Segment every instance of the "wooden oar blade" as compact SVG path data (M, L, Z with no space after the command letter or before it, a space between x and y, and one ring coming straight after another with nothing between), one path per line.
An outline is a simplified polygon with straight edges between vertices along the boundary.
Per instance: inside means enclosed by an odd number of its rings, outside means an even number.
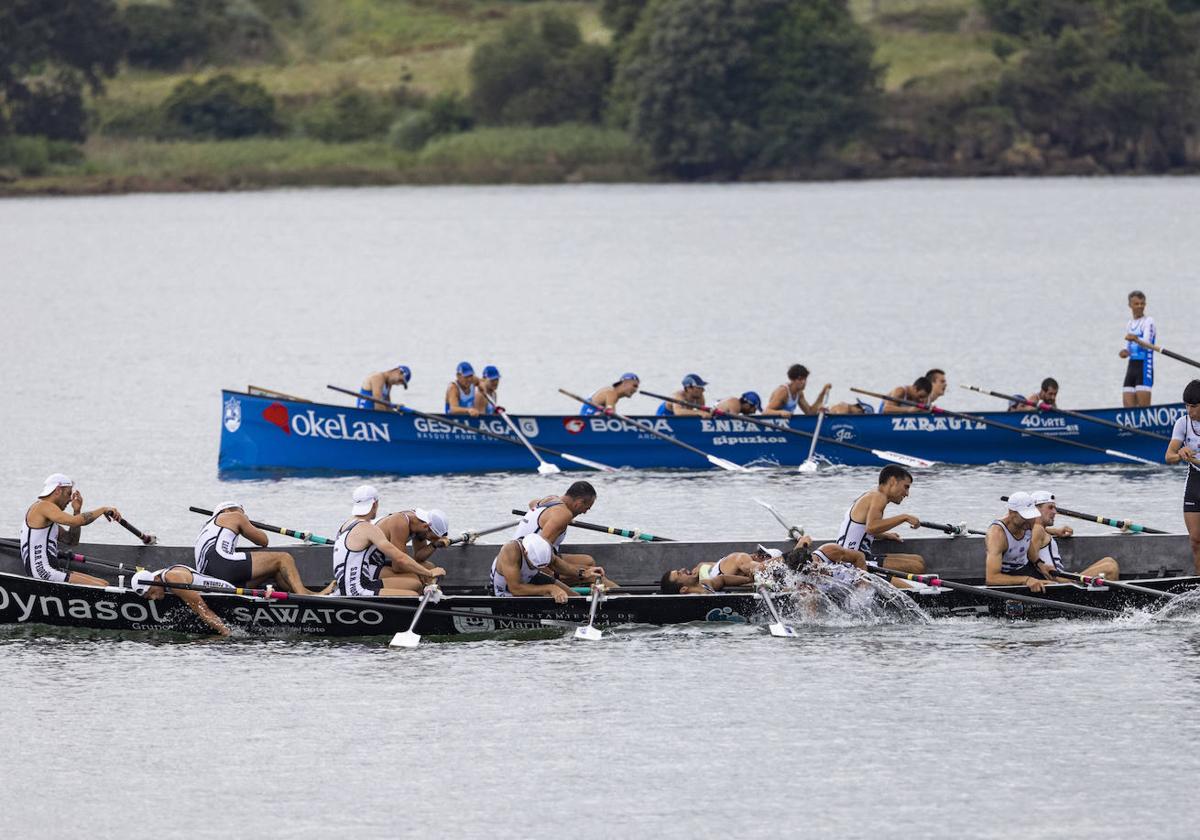
M938 462L904 454L892 451L880 450L871 449L871 453L883 460L890 461L899 464L916 468L927 468L936 466Z

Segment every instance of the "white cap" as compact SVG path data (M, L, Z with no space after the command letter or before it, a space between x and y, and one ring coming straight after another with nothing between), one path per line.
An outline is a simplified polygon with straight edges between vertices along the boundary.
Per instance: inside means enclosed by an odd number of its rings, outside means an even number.
M74 486L74 481L64 474L56 473L47 477L38 498L44 498L56 491L59 487L66 486Z
M153 571L145 570L140 570L131 577L129 581L129 587L135 591L138 595L144 596L158 573Z
M429 525L434 534L439 537L443 537L447 535L448 531L448 519L445 513L439 509L431 509L427 511L423 509L418 508L413 511L417 518Z
M1019 491L1010 494L1009 499L1007 504L1008 510L1017 512L1023 518L1027 520L1033 520L1039 518L1041 514L1036 507L1032 497L1028 492Z
M243 506L238 502L234 501L226 501L219 504L215 509L214 513L218 514L226 510L233 509L244 510Z
M1041 490L1032 492L1031 497L1034 505L1040 505L1055 502L1055 495L1047 491Z
M552 559L552 550L550 545L540 534L529 534L522 538L521 543L529 560L535 567L543 568L549 565Z
M379 494L376 488L370 485L363 485L357 486L352 497L353 504L352 515L357 516L365 515L370 513L374 504L378 502L379 498Z
M783 552L778 549L769 549L760 544L756 548L757 552L767 555L773 559L777 559L783 556Z

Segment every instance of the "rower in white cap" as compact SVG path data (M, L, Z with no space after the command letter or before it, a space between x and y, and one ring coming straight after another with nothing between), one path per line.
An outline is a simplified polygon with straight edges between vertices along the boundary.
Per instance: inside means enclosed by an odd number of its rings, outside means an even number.
M1054 527L1057 510L1055 495L1047 491L1041 490L1032 493L1031 497L1040 514L1039 519L1034 521L1032 542L1030 552L1030 560L1036 563L1045 577L1054 578L1056 572L1066 571L1055 537L1071 537L1074 530L1068 525ZM1113 557L1105 557L1084 568L1080 574L1091 576L1098 576L1113 580L1119 579L1119 565ZM1063 582L1075 582L1069 578L1056 578Z
M180 598L204 623L220 636L230 636L230 630L203 600L199 591L173 588L169 584L199 585L232 590L236 588L226 581L202 574L186 565L178 564L157 571L140 571L130 579L130 588L149 600L161 600L168 592Z
M378 512L379 493L372 485L360 485L352 495L352 516L339 528L335 542L333 558L335 582L339 596L415 596L420 594L425 582L431 583L446 574L444 569L431 564L423 565L402 550L404 543L392 540L380 524L403 514L394 514L377 522L372 521Z
M417 572L416 567L405 566L403 572L399 572L393 567L383 569L382 577L387 587L410 589L420 593L427 584L434 583L432 571L435 567L430 558L438 548L448 546L450 541L447 536L449 527L447 515L439 509L417 508L391 513L373 520L388 541L414 560L425 572ZM406 548L411 541L411 551ZM401 580L391 580L398 575Z
M989 525L986 538L986 584L992 585L1026 586L1035 593L1044 591L1047 579L1032 557L1036 557L1036 552L1032 552L1033 524L1042 517L1029 492L1013 492L1008 498L1006 514Z
M574 573L574 569L565 564L561 558L554 553L549 542L538 534L534 533L505 543L494 560L491 569L493 591L496 596L550 596L558 603L564 603L573 593L569 587L558 579L561 575ZM601 567L591 567L587 573L593 578L602 578L604 573Z
M72 546L79 542L81 528L104 516L119 521L120 515L116 508L107 506L88 511L82 511L83 499L70 477L60 473L55 473L46 479L37 499L26 512L21 531L20 550L26 573L31 577L54 582L66 582L95 586L106 586L107 582L102 579L75 571L63 571L56 567L59 545ZM67 514L65 509L70 503L73 513Z
M329 586L323 593L315 593L304 586L293 557L282 551L253 551L238 547L238 537L243 537L258 547L265 548L270 544L267 534L250 522L241 504L235 501L225 501L218 506L197 537L194 546L195 570L202 574L224 580L235 586L256 586L270 580L277 589L304 595L323 594L329 591Z

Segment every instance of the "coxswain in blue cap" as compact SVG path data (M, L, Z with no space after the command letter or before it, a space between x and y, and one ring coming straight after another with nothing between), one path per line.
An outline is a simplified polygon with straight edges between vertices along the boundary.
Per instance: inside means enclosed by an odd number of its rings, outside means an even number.
M464 361L457 364L455 379L447 385L444 413L449 414L464 414L477 417L482 412L476 406L474 389L479 380L476 376L473 367L469 362Z
M500 373L497 367L493 365L486 365L474 389L474 404L484 414L492 414L496 413L497 393L500 377Z
M389 370L373 373L366 378L360 387L360 396L356 404L358 408L363 409L389 410L387 405L390 401L391 386L399 385L407 389L411 376L411 369L406 365L401 364Z
M618 380L611 385L600 389L594 392L589 399L602 409L614 409L620 399L630 397L636 393L640 386L640 379L635 373L627 372L622 374ZM590 405L583 405L580 412L580 416L587 416L599 413L598 409Z
M682 387L671 395L675 400L700 405L704 405L705 395L705 387L709 384L696 373L689 373L682 380ZM663 416L694 416L711 417L710 412L688 407L677 402L663 401L658 408L656 414Z
M718 412L728 415L752 415L761 411L762 406L761 399L755 391L746 391L738 397L731 397L721 401L716 407Z
M831 388L831 384L825 384L814 402L810 404L805 397L804 392L810 372L803 364L794 364L787 369L787 382L779 386L772 392L762 413L765 415L790 416L798 411L806 415L816 415L823 406Z

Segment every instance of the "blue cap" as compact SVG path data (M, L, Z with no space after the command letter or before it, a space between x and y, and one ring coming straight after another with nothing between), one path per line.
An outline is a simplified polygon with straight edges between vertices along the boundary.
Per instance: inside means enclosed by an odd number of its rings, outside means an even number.
M488 365L483 369L482 378L489 380L496 379L496 380L500 379L500 373L497 367L493 365Z
M404 376L404 381L403 386L406 390L411 379L411 370L409 366L401 364L394 367L394 369L401 371Z
M457 365L456 372L458 375L467 376L474 376L474 371L473 367L468 361L462 361Z
M682 379L682 385L684 388L693 387L705 387L708 383L701 378L698 374L693 373L689 373Z
M641 381L637 374L630 372L624 372L620 377L620 381Z
M740 398L743 402L749 403L757 409L761 410L762 402L761 404L761 399L757 393L753 391L747 391L742 394Z

